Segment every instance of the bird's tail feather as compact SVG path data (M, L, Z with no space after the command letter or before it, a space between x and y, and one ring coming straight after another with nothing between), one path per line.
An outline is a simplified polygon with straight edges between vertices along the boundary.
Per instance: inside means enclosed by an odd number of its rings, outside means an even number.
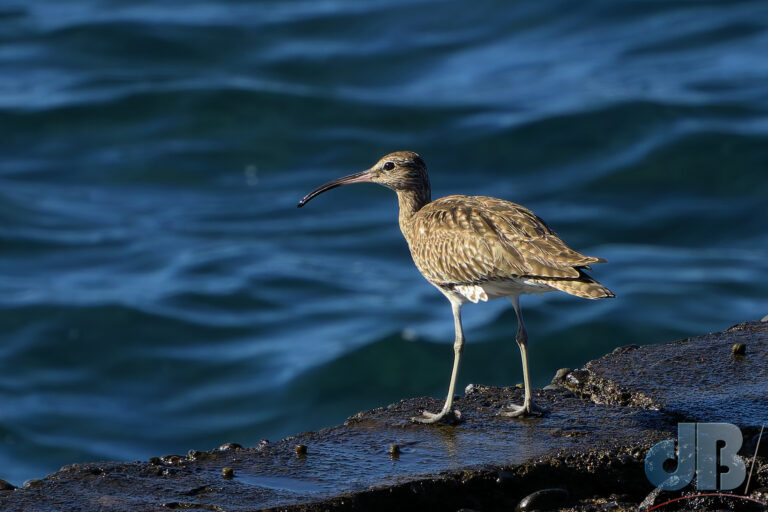
M542 280L543 283L566 293L580 297L590 299L612 298L616 296L607 288L593 279L587 274L580 270L580 276L575 279L552 279Z

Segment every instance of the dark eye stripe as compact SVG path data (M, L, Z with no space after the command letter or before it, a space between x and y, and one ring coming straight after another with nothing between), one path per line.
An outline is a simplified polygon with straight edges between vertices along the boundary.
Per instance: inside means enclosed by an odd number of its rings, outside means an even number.
M385 163L383 167L386 170L392 170L395 166L393 162L389 161Z

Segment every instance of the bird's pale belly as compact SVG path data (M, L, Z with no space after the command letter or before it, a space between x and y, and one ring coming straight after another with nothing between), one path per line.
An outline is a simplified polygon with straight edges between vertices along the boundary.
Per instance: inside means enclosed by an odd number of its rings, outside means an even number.
M537 294L556 290L545 284L526 278L511 278L506 280L491 281L477 285L457 285L452 289L468 301L475 303L503 297L527 294Z

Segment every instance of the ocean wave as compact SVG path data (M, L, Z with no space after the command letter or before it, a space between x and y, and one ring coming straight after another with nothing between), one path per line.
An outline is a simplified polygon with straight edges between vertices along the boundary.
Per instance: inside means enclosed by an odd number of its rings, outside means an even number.
M420 152L429 165L434 197L457 193L492 195L529 206L576 249L609 260L593 273L618 295L611 301L583 301L560 293L524 298L534 383L543 386L559 366L575 367L622 344L659 342L727 327L768 313L765 217L768 60L764 58L766 5L755 2L597 2L574 9L568 4L478 2L358 2L353 0L165 5L128 1L99 10L86 3L45 1L0 8L0 71L0 261L0 477L19 483L80 459L133 459L235 441L248 444L338 422L352 414L408 396L443 396L451 365L453 328L448 302L417 273L397 224L397 206L392 192L368 184L333 190L299 211L295 203L309 191L333 178L365 169L381 155L402 148ZM468 345L460 383L511 385L521 380L515 313L504 300L464 308Z

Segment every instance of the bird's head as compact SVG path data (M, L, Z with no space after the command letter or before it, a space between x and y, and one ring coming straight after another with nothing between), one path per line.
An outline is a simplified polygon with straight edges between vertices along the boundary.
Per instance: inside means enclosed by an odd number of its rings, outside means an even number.
M398 151L387 155L383 157L369 169L334 180L320 186L308 194L298 203L298 207L302 207L314 197L326 191L340 186L354 183L371 182L385 186L397 192L401 191L412 190L429 195L430 184L425 164L417 153L409 151Z

